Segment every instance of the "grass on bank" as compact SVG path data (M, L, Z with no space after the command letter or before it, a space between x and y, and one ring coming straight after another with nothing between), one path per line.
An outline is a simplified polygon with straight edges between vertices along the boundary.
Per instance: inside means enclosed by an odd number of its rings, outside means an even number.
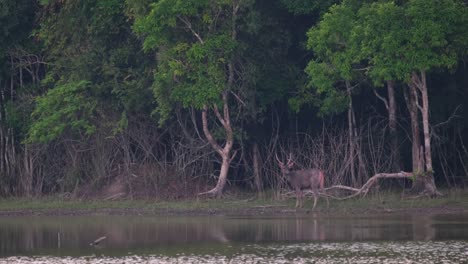
M67 210L71 211L78 210L121 209L133 209L147 211L159 211L164 210L197 212L197 210L201 211L212 210L231 211L247 209L262 209L275 208L294 209L295 202L295 198L275 199L270 191L264 194L265 198L259 199L252 193L245 193L227 194L224 198L218 199L200 198L196 199L168 201L156 200L123 199L114 201L96 200L85 200L64 198L59 196L53 196L30 198L4 198L0 199L0 211L52 210ZM327 209L327 204L324 198L320 198L317 205L316 210L321 211L351 212L355 209L364 210L385 210L415 208L468 208L468 190L458 189L442 190L445 195L441 197L433 199L429 198L402 198L401 193L393 192L387 192L370 195L366 197L356 198L341 201L337 200L329 199L330 206ZM313 199L308 197L304 203L304 210L308 210L312 208Z

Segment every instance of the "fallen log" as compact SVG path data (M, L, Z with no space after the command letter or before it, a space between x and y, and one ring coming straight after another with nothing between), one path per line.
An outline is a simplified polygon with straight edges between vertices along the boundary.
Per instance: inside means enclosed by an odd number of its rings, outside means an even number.
M373 185L380 179L409 179L413 178L413 173L401 171L397 173L380 173L376 174L370 178L368 180L361 188L356 188L348 186L342 185L335 185L322 189L319 194L322 196L329 197L338 200L344 200L352 198L361 195L366 196ZM339 189L354 192L353 194L343 197L338 197L328 194L327 192L335 189ZM313 193L309 191L305 194L310 194ZM436 195L442 195L439 191ZM292 194L291 192L285 195Z
M366 196L372 186L380 179L408 179L413 177L413 173L405 172L402 171L398 173L380 173L376 174L370 178L369 179L361 188L353 188L351 187L338 185L327 188L328 190L335 189L344 189L353 191L356 193L343 197L337 199L339 200L343 200L352 198L360 195L365 196Z

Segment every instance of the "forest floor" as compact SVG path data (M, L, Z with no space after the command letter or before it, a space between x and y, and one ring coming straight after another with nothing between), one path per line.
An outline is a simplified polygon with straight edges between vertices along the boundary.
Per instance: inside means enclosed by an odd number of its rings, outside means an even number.
M375 194L362 198L355 198L343 201L330 199L328 208L325 198L319 199L317 207L312 211L313 199L307 198L304 203L304 207L300 209L295 209L295 198L281 199L265 198L259 199L253 194L240 193L227 195L220 199L212 199L204 198L184 200L166 201L159 200L125 199L111 201L99 200L90 200L63 198L59 196L34 198L10 198L0 199L0 216L62 215L184 215L190 216L205 215L251 215L310 214L336 215L363 214L399 214L408 212L424 214L432 214L436 213L447 214L468 213L468 190L458 190L443 190L444 196L437 198L404 198L398 193L385 193Z

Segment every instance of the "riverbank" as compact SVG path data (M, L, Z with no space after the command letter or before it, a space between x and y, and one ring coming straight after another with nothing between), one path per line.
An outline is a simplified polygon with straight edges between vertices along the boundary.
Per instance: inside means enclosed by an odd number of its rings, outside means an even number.
M411 212L423 214L442 213L450 214L463 213L468 213L468 190L452 190L444 192L445 196L434 199L426 198L402 198L401 194L395 193L376 194L363 198L358 198L341 201L329 199L329 207L324 199L320 199L316 209L312 210L312 201L308 198L302 209L294 209L295 199L280 200L271 198L258 199L253 195L242 194L230 195L221 199L201 199L170 201L150 200L124 200L110 201L73 199L58 197L24 198L14 198L0 199L0 216L63 215L190 215L222 215L295 214L307 214L311 213L318 214L380 214L385 213L390 214Z

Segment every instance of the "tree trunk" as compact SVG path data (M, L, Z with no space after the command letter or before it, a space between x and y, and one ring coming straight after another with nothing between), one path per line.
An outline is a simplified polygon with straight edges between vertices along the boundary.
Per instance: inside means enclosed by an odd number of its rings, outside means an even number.
M396 110L396 103L395 96L394 81L387 81L388 101L389 126L391 142L392 165L394 171L400 171L400 159L398 139L397 129Z
M416 73L413 73L413 77L419 90L421 94L422 104L422 108L420 108L422 116L423 129L424 141L424 150L425 162L426 172L433 174L432 173L433 169L432 165L431 148L430 132L429 121L429 103L427 87L426 76L425 71L421 71L421 75L417 77Z
M228 155L226 155L222 157L222 163L221 165L219 177L216 185L214 189L213 195L219 198L221 197L222 193L227 182L227 179L230 166L230 159Z
M256 141L253 145L252 153L253 165L253 169L255 185L259 198L263 198L263 186L261 178L260 165L260 155L258 147L258 143L257 145Z
M211 133L208 126L208 108L206 105L202 111L202 121L203 129L205 136L210 144L214 149L222 158L222 162L218 179L218 181L215 187L209 191L199 194L201 195L210 194L216 197L220 197L227 181L227 178L231 161L232 160L231 153L232 148L234 141L233 131L231 126L229 113L228 100L228 93L226 90L223 94L223 117L216 106L214 106L214 111L218 119L224 127L226 137L225 140L225 144L224 149L219 145Z
M422 165L423 161L421 158L420 145L419 115L418 106L418 95L416 89L412 85L408 85L409 96L406 92L404 94L410 116L411 123L412 141L412 170L413 174L417 175L423 173L423 167ZM412 184L412 192L422 192L424 189L424 183L416 178Z
M31 197L33 193L33 189L34 165L32 154L29 146L25 144L24 148L23 159L23 171L21 176L21 187L23 191L23 195L27 197Z
M413 72L411 80L412 84L412 89L416 94L420 91L421 97L422 105L419 105L419 99L417 102L417 107L420 111L422 116L423 129L424 141L424 147L420 154L420 159L424 161L422 165L425 167L425 172L419 177L415 177L417 178L416 185L423 188L425 193L431 196L436 196L441 194L437 190L434 179L433 174L431 146L430 132L429 119L429 106L428 91L425 71L421 71L419 76L416 72ZM424 168L421 168L421 173Z
M349 81L346 81L346 84L347 94L349 98L348 111L348 119L349 141L349 158L351 179L351 183L353 187L357 186L357 183L355 171L355 151L356 153L355 144L355 125L354 120L355 120L354 116L352 98L351 91L351 87Z
M417 103L418 101L418 95L415 89L411 85L409 88L409 97L405 95L406 100L408 108L410 115L411 124L412 140L412 169L413 173L421 172L423 168L418 164L420 164L419 149L420 143L420 139L419 132L420 134L419 125L419 115Z
M218 120L223 126L225 133L225 144L223 148L217 143L210 131L208 125L208 107L206 104L202 111L202 121L204 134L210 144L221 157L222 161L220 172L217 184L212 190L200 194L198 195L211 194L217 197L221 196L226 183L231 162L236 153L231 156L231 153L234 141L234 136L229 111L229 97L230 89L232 89L234 82L234 66L231 60L227 65L227 83L222 94L223 113L220 113L216 104L213 105L213 110ZM237 13L240 7L239 1L233 1L232 10L232 22L231 39L236 41L237 35L237 28L236 24L237 18Z
M422 192L431 196L435 196L440 195L435 184L434 179L432 165L431 140L429 126L429 99L427 90L426 73L422 70L419 76L415 71L411 76L410 89L413 99L413 107L421 112L423 127L424 143L424 147L418 148L417 161L417 166L415 171L415 154L413 153L413 173L415 173L416 179L413 183L413 191ZM422 105L420 105L419 101L422 101ZM413 141L413 151L415 146ZM419 98L419 93L421 94L421 98ZM418 138L419 136L419 130L418 132Z

